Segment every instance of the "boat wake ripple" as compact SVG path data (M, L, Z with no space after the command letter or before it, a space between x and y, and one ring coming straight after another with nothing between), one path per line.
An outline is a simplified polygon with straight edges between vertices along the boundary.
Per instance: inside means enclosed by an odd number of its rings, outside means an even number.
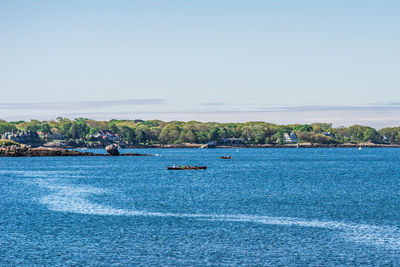
M91 202L88 198L92 195L112 193L107 190L89 186L55 184L56 180L40 179L35 179L34 183L46 189L50 190L50 194L39 199L40 203L45 205L51 210L60 212L64 212L93 215L124 216L144 216L165 217L192 218L202 220L253 223L271 225L288 226L309 227L334 230L339 232L350 241L364 244L380 246L391 249L400 249L400 229L392 226L381 226L365 224L349 223L334 221L310 220L298 218L284 217L276 217L252 215L236 215L202 214L168 213L121 209L114 208Z

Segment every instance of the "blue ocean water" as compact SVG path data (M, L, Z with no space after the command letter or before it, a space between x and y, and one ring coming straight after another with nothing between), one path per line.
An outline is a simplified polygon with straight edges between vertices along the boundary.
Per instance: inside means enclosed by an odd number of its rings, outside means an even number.
M298 149L165 149L129 150L123 151L159 154L154 157L86 157L0 158L0 266L26 265L73 265L106 266L113 265L180 266L228 265L287 266L361 266L375 265L400 266L400 149ZM207 170L187 171L167 171L166 167L174 164L207 165ZM231 160L219 159L223 155L233 156Z

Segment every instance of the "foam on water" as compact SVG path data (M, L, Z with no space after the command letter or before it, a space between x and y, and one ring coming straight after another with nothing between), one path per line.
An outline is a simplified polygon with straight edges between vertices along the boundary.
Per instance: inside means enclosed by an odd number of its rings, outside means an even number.
M27 178L57 178L63 177L74 178L82 177L82 175L77 174L71 175L71 171L57 170L48 170L44 171L38 170L31 171L23 170L0 170L0 176L1 174L10 175L15 175L16 177Z
M21 176L32 177L48 177L56 175L60 173L67 173L67 171L59 171L61 170L53 171L47 171L49 170L43 171L35 171L17 170L0 170L0 174L16 174Z
M166 217L191 218L203 220L218 221L237 222L256 223L270 225L288 226L309 227L334 230L343 235L347 240L368 245L374 245L392 249L400 249L400 229L396 227L371 225L367 224L348 223L333 221L311 220L287 217L277 217L250 215L241 214L237 215L205 214L167 213L135 210L119 209L91 202L88 198L90 195L107 194L113 193L107 190L89 186L57 184L57 179L36 179L32 182L51 191L48 195L44 196L39 199L40 203L46 205L51 211L66 212L93 215L124 216L147 216Z

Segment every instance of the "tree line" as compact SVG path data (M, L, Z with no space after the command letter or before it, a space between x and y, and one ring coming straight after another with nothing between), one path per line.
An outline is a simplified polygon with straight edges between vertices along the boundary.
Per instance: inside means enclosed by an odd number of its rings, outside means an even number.
M188 121L190 122L176 121L165 122L160 120L137 121L131 120L120 120L100 121L84 118L71 119L59 117L55 120L45 121L32 120L28 121L9 121L0 120L0 134L19 131L30 132L40 132L44 134L61 134L67 139L90 140L92 136L102 131L109 131L118 135L120 140L129 143L152 144L169 144L192 143L202 144L212 141L219 143L228 138L241 138L246 144L269 144L284 143L284 133L296 133L299 142L308 142L325 144L355 143L371 141L377 143L400 143L400 127L389 127L378 130L368 126L356 125L348 127L334 127L329 123L295 124L281 125L258 121L242 123L227 123Z

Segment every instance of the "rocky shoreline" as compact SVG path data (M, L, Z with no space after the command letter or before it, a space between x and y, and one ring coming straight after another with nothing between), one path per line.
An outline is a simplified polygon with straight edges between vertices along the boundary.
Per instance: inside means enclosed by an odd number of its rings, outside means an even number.
M327 144L305 143L299 143L297 144L285 144L281 145L277 144L270 145L272 144L258 145L252 145L244 146L244 148L360 148L358 147L367 148L400 148L400 145L396 144L385 144L365 143L355 144L351 143L339 144Z
M248 144L234 145L216 145L211 148L357 148L361 147L366 148L400 148L400 144L377 144L370 142L356 144L352 143L338 144L323 144L313 143L279 144L254 144L246 145ZM173 144L169 145L158 144L154 145L146 145L128 146L124 148L131 149L147 149L151 148L164 149L185 149L202 148L200 147L209 148L206 144Z
M19 146L15 145L11 145L13 146L0 147L0 157L44 157L67 156L154 156L151 154L127 153L118 154L118 155L107 153L109 154L102 154L90 152L83 152L75 150L70 150L62 148L49 148L43 147L33 148L29 146L23 145Z
M400 148L400 144L378 144L367 142L368 143L353 144L355 143L335 144L327 144L309 143L287 144L252 144L230 145L218 145L211 147L214 148L351 148L366 147L373 148L371 147L382 148ZM167 144L169 145L161 144L146 145L140 144L142 145L133 145L122 147L128 149L172 149L187 149L200 148L202 147L207 148L212 148L205 144ZM65 148L72 149L85 149L88 147L75 147L69 146ZM104 149L104 146L100 147L94 147L94 149Z
M151 154L129 153L119 153L117 147L111 145L111 146L106 147L107 154L103 154L90 152L84 152L70 149L60 148L39 147L33 148L26 145L11 145L13 146L0 147L0 157L44 157L67 156L155 156ZM344 144L326 144L301 143L297 144L286 144L282 145L276 144L252 145L228 146L215 146L215 148L360 148L358 147L367 148L400 148L400 145L392 144L378 144L370 143L354 144L350 143ZM157 145L134 147L131 148L157 148L161 149L174 148L179 148L183 149L188 148L200 148L202 145L192 144L188 145L182 144L177 145Z

